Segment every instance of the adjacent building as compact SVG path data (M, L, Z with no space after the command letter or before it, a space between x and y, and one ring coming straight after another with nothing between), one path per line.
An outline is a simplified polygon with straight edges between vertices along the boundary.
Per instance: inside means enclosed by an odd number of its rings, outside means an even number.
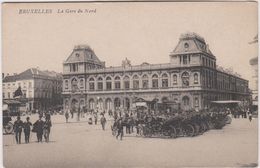
M40 110L44 110L50 108L55 107L62 104L62 99L61 95L62 89L62 75L58 73L51 71L42 71L37 68L31 68L19 74L16 74L3 76L3 100L11 100L15 99L21 102L25 110L31 111L36 109ZM19 89L20 87L22 95L18 97L14 97L14 93Z
M67 59L63 64L63 104L64 108L76 109L79 107L85 107L88 109L97 109L102 111L113 110L120 108L132 110L134 101L137 97L149 101L156 99L162 102L169 101L178 103L181 109L187 110L192 109L202 109L210 107L210 101L223 100L245 100L249 98L248 81L242 78L237 74L229 70L217 66L216 61L216 57L210 50L208 45L202 37L194 33L188 33L180 36L178 44L169 55L169 63L159 64L155 64L143 63L139 65L132 65L128 59L122 62L122 66L112 67L106 67L104 62L100 61L92 49L86 45L80 45L75 47Z

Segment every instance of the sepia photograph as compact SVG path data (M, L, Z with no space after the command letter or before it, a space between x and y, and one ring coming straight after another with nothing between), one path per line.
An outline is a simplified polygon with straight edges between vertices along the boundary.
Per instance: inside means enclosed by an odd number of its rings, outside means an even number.
M3 167L8 168L162 168L197 167L258 167L258 1L162 2L104 2L90 1L88 2L24 2L20 3L10 2L2 3L2 90L2 135Z

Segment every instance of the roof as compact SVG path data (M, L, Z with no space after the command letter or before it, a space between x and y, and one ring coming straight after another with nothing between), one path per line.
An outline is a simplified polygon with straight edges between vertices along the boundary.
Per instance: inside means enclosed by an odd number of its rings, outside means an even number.
M222 104L226 104L235 103L239 103L242 101L230 100L226 100L224 101L211 101L211 103Z
M3 80L3 82L15 82L17 80L18 76L19 75L14 75L10 76L5 76Z
M26 71L20 73L20 74L17 75L7 76L4 77L3 82L14 82L18 80L33 79L34 76L40 76L44 77L55 78L55 79L60 78L61 80L62 76L62 75L53 71L49 71L45 70L45 71L40 70L37 68L32 68L25 70Z
M214 57L215 57L210 50L204 39L205 38L203 38L195 33L185 33L187 34L182 34L179 39L179 42L176 47L172 53L173 54L180 54L197 53L195 52L199 53L203 52L208 54Z
M3 100L3 104L21 104L21 102L16 100L8 99L10 100Z
M101 65L103 64L99 59L91 48L87 45L77 45L79 46L75 46L72 52L65 62L63 63L67 63L82 62L93 62L97 63Z

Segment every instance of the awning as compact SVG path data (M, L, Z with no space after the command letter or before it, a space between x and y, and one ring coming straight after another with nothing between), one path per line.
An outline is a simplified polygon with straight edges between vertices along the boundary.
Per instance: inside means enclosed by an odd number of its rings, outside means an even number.
M7 105L12 104L21 104L21 102L16 100L3 100L3 104L9 104Z
M241 101L233 100L226 100L224 101L211 101L211 103L222 104L226 104L237 103L241 103Z

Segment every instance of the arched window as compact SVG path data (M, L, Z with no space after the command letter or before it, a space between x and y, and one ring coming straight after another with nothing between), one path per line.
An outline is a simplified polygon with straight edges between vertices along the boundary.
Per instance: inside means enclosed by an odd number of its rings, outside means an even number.
M187 72L183 72L182 77L181 75L182 79L182 82L183 86L189 86L189 73Z
M158 75L154 74L152 77L152 87L154 88L158 88Z
M95 108L95 103L93 99L90 99L89 102L89 109L94 110Z
M129 76L125 76L124 79L124 88L128 90L130 87L130 80Z
M198 74L196 72L194 75L194 84L198 84Z
M94 78L90 78L89 81L89 90L95 90L95 83Z
M173 76L173 85L177 85L178 81L177 83L177 75L175 73Z
M112 88L112 82L111 77L107 77L106 80L106 88L107 90L111 90Z
M147 89L148 87L148 77L145 73L145 75L143 75L142 80L142 88Z
M139 89L139 77L136 75L134 75L133 78L133 89Z
M189 97L188 96L184 96L182 100L183 102L184 107L185 106L189 106Z
M69 86L68 86L69 84L68 80L65 80L65 89L67 90Z
M120 85L121 81L120 83L120 78L121 77L117 76L115 78L115 89L118 90L119 90L121 86Z
M167 74L163 74L162 77L162 86L163 88L167 88L168 86L168 75Z
M103 79L104 78L100 77L98 79L98 90L103 90Z

